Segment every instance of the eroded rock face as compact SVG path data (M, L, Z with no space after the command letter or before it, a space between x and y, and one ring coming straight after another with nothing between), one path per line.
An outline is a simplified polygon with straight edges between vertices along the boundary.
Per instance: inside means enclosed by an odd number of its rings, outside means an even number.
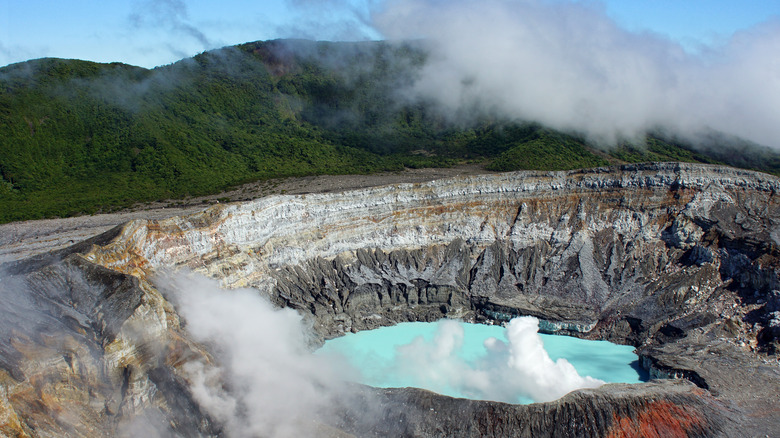
M774 177L728 168L698 165L661 164L569 172L500 174L328 194L270 197L247 203L220 206L192 216L161 221L135 221L109 234L56 255L18 263L10 269L9 278L29 284L56 330L67 337L53 342L35 326L4 333L1 348L3 395L0 404L0 429L33 435L93 435L130 429L142 415L160 420L174 433L211 435L223 430L192 398L185 362L214 363L205 347L190 341L173 306L156 289L153 274L185 267L222 280L225 287L253 286L279 306L293 307L308 318L321 338L407 320L435 320L446 316L478 321L503 321L520 314L540 317L542 330L634 344L653 376L684 379L625 387L609 385L594 391L580 391L556 402L526 406L457 400L417 391L378 391L385 416L373 422L346 407L328 427L357 434L438 436L464 430L463 435L541 436L624 435L666 425L684 436L776 432L780 378L776 359L778 267L780 232L779 181ZM83 399L78 412L55 408L74 399ZM426 415L433 403L443 416ZM734 376L735 368L754 378Z
M654 383L642 385L641 392L627 385L613 384L598 390L582 390L571 393L555 402L530 405L515 405L467 400L460 400L456 403L430 392L414 388L375 390L364 395L368 399L381 401L376 408L372 421L366 421L366 417L352 417L345 415L346 420L339 426L359 436L452 436L454 430L456 436L525 436L529 437L594 436L622 437L627 436L732 436L741 434L734 427L735 423L724 417L722 405L705 391L680 382L667 381L660 384Z
M210 435L220 430L192 399L186 378L176 367L193 358L207 362L212 360L202 347L189 341L180 328L178 317L171 306L157 291L133 277L85 261L80 255L70 254L56 262L28 271L24 263L4 271L0 287L4 305L0 336L0 432L6 436L136 436L146 428L157 433L187 436Z

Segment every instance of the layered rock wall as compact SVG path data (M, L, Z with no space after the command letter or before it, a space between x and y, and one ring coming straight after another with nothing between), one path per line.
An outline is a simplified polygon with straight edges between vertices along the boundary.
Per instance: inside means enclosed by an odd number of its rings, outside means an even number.
M128 224L114 242L87 255L90 261L127 273L143 276L160 269L187 267L221 279L227 287L254 286L282 305L294 307L315 316L325 337L403 319L430 319L449 312L461 316L473 311L495 320L524 313L541 317L550 330L588 331L598 323L616 320L633 324L611 337L637 343L643 330L671 315L692 311L727 283L764 294L775 288L778 224L777 179L749 172L712 166L669 164L551 173L510 173L368 189L337 194L269 197L253 202L219 207L194 216L155 222L138 221ZM760 253L767 261L757 262Z

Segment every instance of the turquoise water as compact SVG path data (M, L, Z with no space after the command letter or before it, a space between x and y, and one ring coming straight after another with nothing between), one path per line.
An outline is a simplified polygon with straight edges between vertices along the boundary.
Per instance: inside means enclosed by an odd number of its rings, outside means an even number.
M605 382L637 383L646 380L646 376L640 368L633 347L614 344L604 341L591 341L565 336L537 334L535 318L519 318L510 323L511 330L502 327L445 320L435 323L403 323L389 327L349 334L326 342L317 353L323 355L343 355L352 367L353 380L377 387L420 387L451 396L521 403L552 400L580 387L596 387Z

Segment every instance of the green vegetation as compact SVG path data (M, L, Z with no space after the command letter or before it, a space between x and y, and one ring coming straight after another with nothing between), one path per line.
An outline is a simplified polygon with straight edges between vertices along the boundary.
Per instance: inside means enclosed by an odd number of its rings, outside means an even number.
M718 163L718 160L686 147L683 144L668 142L652 136L648 136L643 147L639 147L631 145L623 145L611 151L611 155L620 160L627 162L670 161L710 163Z
M425 62L425 53L412 45L394 46L379 42L349 43L318 43L303 41L272 41L245 44L213 51L151 70L120 64L101 64L75 60L41 59L0 68L0 222L109 211L141 202L217 193L240 183L278 177L324 174L368 173L406 168L449 166L465 159L488 160L490 170L538 169L547 170L599 166L614 162L673 160L728 163L775 173L780 169L780 158L770 150L755 147L752 157L743 156L744 144L732 139L733 151L695 152L683 142L669 142L649 136L645 148L623 145L606 158L604 153L595 153L582 139L533 124L487 120L468 127L455 127L421 103L398 100L396 91L413 82L415 70Z
M610 164L607 160L596 155L587 148L583 142L563 134L546 131L540 132L532 138L520 142L498 155L488 167L488 169L502 171L521 169L548 170L566 170L602 166Z

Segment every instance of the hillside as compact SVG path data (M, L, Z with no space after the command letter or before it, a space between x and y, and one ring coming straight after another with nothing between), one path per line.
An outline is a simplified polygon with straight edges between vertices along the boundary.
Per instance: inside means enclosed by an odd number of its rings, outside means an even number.
M268 41L223 48L150 70L116 63L102 64L76 60L40 59L0 68L0 222L108 211L138 203L216 193L244 182L287 176L367 173L411 167L447 166L463 160L484 161L491 170L543 169L570 169L624 162L657 161L685 161L723 163L777 174L780 170L779 155L767 149L713 134L711 148L698 151L681 142L650 135L643 146L625 145L604 154L580 138L532 123L485 118L475 125L460 125L422 102L405 99L401 90L414 81L416 70L425 63L425 51L415 45L391 45L383 42L333 43L298 41ZM755 153L742 153L748 145Z

